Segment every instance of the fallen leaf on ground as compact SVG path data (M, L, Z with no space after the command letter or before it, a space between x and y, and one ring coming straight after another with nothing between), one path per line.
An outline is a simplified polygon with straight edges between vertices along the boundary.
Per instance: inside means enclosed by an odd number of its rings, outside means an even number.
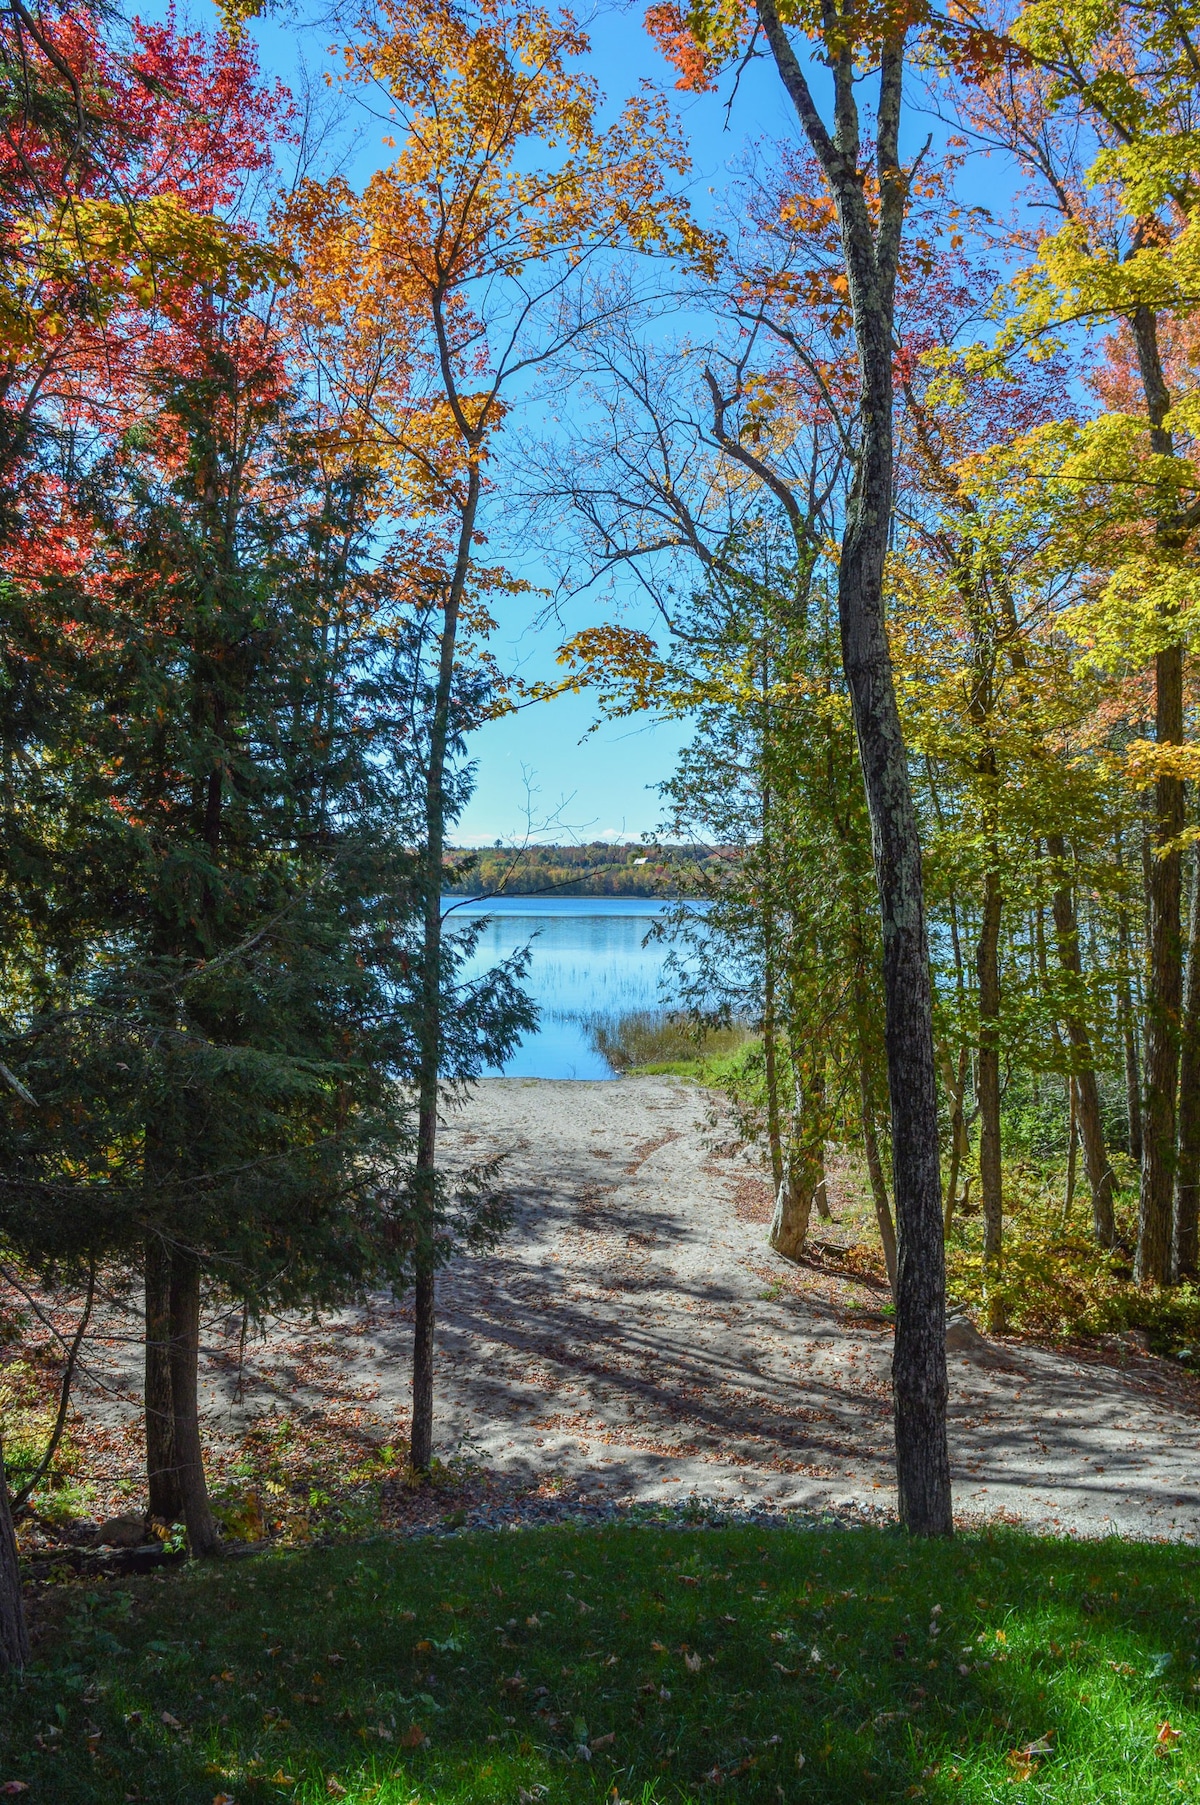
M703 1665L702 1656L698 1653L687 1653L685 1656L685 1664L688 1670L694 1673L699 1671Z
M422 1727L415 1723L399 1738L399 1746L407 1748L415 1748L423 1745L428 1739Z
M345 1796L347 1789L334 1775L326 1778L326 1792L332 1797L341 1797Z
M10 1780L0 1784L0 1794L7 1796L15 1796L29 1790L28 1783L18 1780Z
M1156 1739L1156 1752L1161 1754L1169 1751L1180 1738L1181 1732L1174 1729L1168 1721L1164 1721L1158 1728Z
M160 1720L166 1727L176 1730L183 1728L181 1722L169 1712L163 1711L160 1716Z
M590 1749L593 1754L598 1750L612 1745L615 1740L615 1732L609 1732L603 1736L593 1739L590 1745Z

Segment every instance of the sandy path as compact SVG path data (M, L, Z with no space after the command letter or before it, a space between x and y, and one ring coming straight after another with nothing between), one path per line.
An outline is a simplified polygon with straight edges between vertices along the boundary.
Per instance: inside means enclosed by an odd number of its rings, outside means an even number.
M762 1182L735 1151L716 1149L710 1097L671 1079L633 1078L611 1083L489 1080L444 1134L446 1159L460 1163L506 1151L517 1224L494 1257L459 1263L440 1279L436 1442L443 1454L467 1453L495 1470L535 1480L557 1473L615 1498L663 1499L689 1494L810 1506L853 1499L879 1509L894 1505L889 1386L890 1331L855 1319L849 1304L870 1305L872 1294L779 1260L766 1249ZM1134 1355L1121 1366L1000 1342L980 1354L951 1356L952 1453L957 1507L964 1519L1002 1515L1045 1527L1195 1539L1200 1531L1200 1384L1166 1362ZM236 1401L230 1339L214 1339L204 1387L208 1434L229 1441L265 1410L301 1404L339 1417L375 1440L404 1430L411 1328L405 1306L379 1300L318 1325L282 1324L248 1352L242 1400ZM131 1410L94 1388L80 1402L105 1420L114 1445L137 1439ZM132 1394L131 1347L115 1340L108 1349L108 1379Z

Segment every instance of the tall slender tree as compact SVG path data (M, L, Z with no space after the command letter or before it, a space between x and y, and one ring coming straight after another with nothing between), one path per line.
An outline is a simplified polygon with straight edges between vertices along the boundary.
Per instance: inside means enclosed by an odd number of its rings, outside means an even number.
M758 0L755 10L652 8L651 27L684 66L683 83L710 84L713 70L760 32L830 193L840 235L859 376L852 482L842 537L838 584L843 663L851 697L872 830L882 930L883 973L898 1238L894 1407L901 1521L916 1535L947 1535L953 1530L946 1427L945 1284L932 1000L919 838L884 619L884 571L894 497L893 358L896 289L905 220L914 175L899 156L904 80L911 19L906 9L874 15L834 4L799 30L810 34L833 85L832 125L826 124L786 17L771 0ZM862 59L878 70L871 145L866 142L860 107Z

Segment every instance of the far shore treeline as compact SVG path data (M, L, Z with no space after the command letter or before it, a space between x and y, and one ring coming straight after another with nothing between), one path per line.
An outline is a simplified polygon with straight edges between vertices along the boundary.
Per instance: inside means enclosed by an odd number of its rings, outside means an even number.
M445 892L452 895L642 897L664 900L703 896L725 869L742 856L737 849L698 845L650 846L636 842L617 844L601 841L580 845L544 845L520 849L502 846L456 849L448 855Z

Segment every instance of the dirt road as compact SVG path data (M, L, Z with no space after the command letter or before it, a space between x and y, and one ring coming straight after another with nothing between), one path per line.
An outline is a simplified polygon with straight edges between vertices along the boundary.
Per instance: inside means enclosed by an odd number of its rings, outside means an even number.
M766 1185L710 1119L714 1100L674 1079L642 1077L607 1083L489 1080L444 1132L446 1158L464 1163L503 1150L518 1209L514 1230L493 1257L459 1263L440 1279L436 1442L443 1455L467 1453L491 1469L536 1481L560 1476L612 1498L706 1497L812 1505L850 1500L885 1510L894 1503L889 1386L890 1330L878 1316L879 1294L816 1268L790 1267L766 1248ZM964 1520L1001 1516L1049 1528L1195 1539L1200 1531L1200 1383L1166 1362L1132 1353L1122 1364L1001 1342L951 1358L952 1452L957 1508ZM239 1394L232 1324L210 1335L204 1390L207 1431L214 1445L232 1445L258 1417L297 1406L331 1414L375 1440L404 1433L411 1329L406 1306L382 1299L317 1325L288 1321L245 1350ZM136 1453L135 1413L136 1349L117 1337L106 1352L108 1392L92 1384L80 1403L103 1426L120 1463Z

